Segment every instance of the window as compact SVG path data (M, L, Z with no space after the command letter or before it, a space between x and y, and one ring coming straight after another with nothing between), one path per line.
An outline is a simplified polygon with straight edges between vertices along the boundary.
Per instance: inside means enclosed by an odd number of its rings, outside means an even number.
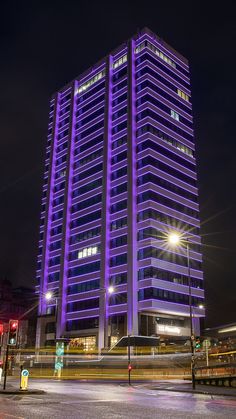
M50 247L50 251L52 251L57 250L61 248L61 240L59 240L51 243L49 249Z
M84 171L73 177L73 183L75 183L79 181L80 180L86 179L86 178L95 174L98 172L102 171L103 165L102 163L101 163L97 165L92 167L87 170Z
M124 201L119 201L119 202L112 205L111 208L111 213L115 213L119 211L123 210L127 208L127 200L122 200Z
M114 305L118 305L127 303L127 293L116 293L118 294L111 295L109 299L109 304L110 306Z
M112 188L111 192L111 196L113 197L118 195L127 191L127 184L126 182L124 183L119 185L113 188Z
M189 101L189 96L179 89L177 89L177 92L179 96L183 99L187 101Z
M138 279L141 280L149 278L158 279L183 285L188 286L188 276L187 276L169 271L163 270L159 268L156 268L152 266L151 266L140 269L138 272ZM195 288L203 289L203 281L200 279L195 278L191 278L191 286Z
M119 273L111 276L110 279L110 283L113 285L117 285L127 283L127 272L121 272L123 273Z
M114 61L112 66L114 69L118 67L124 63L127 62L127 55L123 55L123 56L118 59L119 60Z
M104 114L104 107L101 107L101 108L92 113L85 117L81 117L77 123L76 124L76 129L77 129L85 125L99 117L99 116Z
M191 108L182 103L180 100L175 98L174 95L169 93L164 89L158 85L149 80L145 80L138 84L136 89L138 93L139 92L140 92L144 89L148 88L155 92L159 95L166 99L178 107L183 110L190 115L191 115Z
M85 292L87 292L95 289L99 289L100 284L99 279L95 279L97 280L93 280L75 284L68 286L67 293L69 295Z
M60 272L58 271L56 272L55 272L51 274L48 275L48 281L49 283L57 281L59 281Z
M140 136L145 133L148 132L159 137L161 139L189 156L192 157L194 156L193 150L179 142L174 139L165 133L149 124L144 124L141 128L137 130L137 136ZM183 164L183 160L175 154L168 152L170 154L164 154L168 151L163 149L164 148L159 145L160 144L154 143L150 140L146 140L148 141L148 146L174 160L181 164ZM138 145L138 152L146 148L143 148L145 143L142 143ZM191 166L187 166L187 163L185 159L185 164L190 170L194 170L194 166L190 163L188 164Z
M50 259L49 260L49 264L50 268L52 266L59 265L60 263L60 256L55 256L57 257L54 257Z
M152 190L148 190L138 195L138 203L149 201L153 201L165 206L173 209L180 212L181 213L186 214L192 217L197 218L198 218L198 211L194 210L191 208L187 207L187 206L177 202L173 199L168 198L164 196L154 192Z
M84 216L77 219L71 221L70 227L73 228L83 225L84 225L91 222L101 218L101 212L100 210L88 214Z
M115 256L110 259L110 267L118 266L124 264L128 263L127 262L127 254L125 253L123 254L122 254Z
M53 200L53 207L57 206L63 203L64 201L64 195L61 196Z
M58 184L54 187L54 193L59 192L59 191L64 189L65 187L65 181L62 182Z
M53 236L61 233L62 231L62 225L60 225L51 229L51 236Z
M179 114L173 110L171 110L171 117L176 120L179 121Z
M123 137L122 137L115 141L113 141L112 145L112 149L115 149L122 145L127 143L127 137L125 136Z
M115 156L112 157L112 164L115 164L127 158L127 151L124 151L120 153L115 155Z
M116 134L123 130L127 128L127 121L124 121L112 128L112 134Z
M142 168L148 165L150 165L161 170L174 177L181 180L186 183L195 187L196 187L196 179L193 178L187 175L180 170L178 170L165 163L162 162L149 155L149 156L143 158L139 160L137 164L138 168Z
M101 202L102 196L103 195L99 194L85 200L81 201L80 202L73 205L71 209L71 212L74 213L80 210L94 205Z
M152 208L149 208L145 210L138 213L138 222L141 221L145 220L150 219L156 220L166 224L169 228L171 226L175 229L177 225L180 230L184 231L187 229L188 233L199 235L199 228L187 223L169 215L159 212Z
M91 238L98 236L101 234L101 227L97 227L90 230L88 230L73 236L70 239L70 244L75 244L79 242L84 241Z
M89 264L78 266L74 268L69 269L68 273L68 277L74 277L84 275L90 273L95 272L100 270L100 261L96 261Z
M114 83L121 79L126 75L127 75L127 66L124 67L115 73L112 78L113 83Z
M120 236L115 238L111 240L110 245L111 248L114 248L126 245L127 243L127 235L122 235L124 236Z
M178 186L173 183L166 180L149 172L142 176L138 177L137 184L139 186L143 185L150 182L176 194L185 198L192 201L197 203L197 195L190 192Z
M169 114L169 106L165 105L162 101L158 100L151 95L149 94L145 94L137 101L137 105L140 106L145 103L148 102L152 104L156 107L162 110L166 113ZM181 116L181 122L185 125L190 128L192 128L192 122L185 118ZM179 115L177 113L173 111L175 115ZM177 119L178 121L180 120L176 118L173 119ZM179 118L179 116L177 117Z
M127 173L127 166L122 167L121 169L117 169L119 170L113 172L111 176L111 180L114 180L126 175Z
M182 255L171 252L165 250L163 253L163 249L161 249L154 247L150 246L139 250L138 253L138 260L141 260L149 258L153 258L166 261L175 264L182 266L187 266L187 257ZM202 266L201 267L201 262L197 260L191 258L190 261L190 267L193 269L201 270Z
M135 53L139 53L140 51L146 47L152 51L164 61L171 66L175 68L176 68L176 66L175 62L174 62L161 51L148 41L145 41L143 42L135 48Z
M116 230L127 226L127 217L122 217L124 218L121 218L112 222L111 223L110 229L112 230Z
M103 141L103 136L102 134L98 136L97 136L91 140L83 144L75 149L75 155L78 155L84 151L87 150L95 145L96 145ZM80 140L80 136L78 135L76 139L76 141L78 141Z
M98 73L93 77L87 81L83 84L77 89L76 94L79 94L85 91L91 86L98 81L103 77L105 76L105 70L102 71Z
M175 124L174 124L168 120L157 113L157 111L153 111L152 109L146 109L139 113L138 113L136 118L137 122L144 120L144 119L149 117L153 119L155 121L161 124L165 127L171 130L189 141L193 142L193 134L189 134L186 130L181 128Z
M102 178L95 180L73 191L72 196L73 198L95 189L101 186L102 184Z
M100 246L96 245L92 246L91 246L81 249L78 251L71 252L69 256L69 260L81 259L93 256L100 252Z
M179 304L189 305L189 297L187 294L183 294L179 293L151 287L150 288L140 289L138 293L138 297L139 301L150 299L155 299L173 302ZM203 302L203 299L198 297L192 296L192 304L193 306L197 306Z
M103 149L102 148L90 154L82 159L79 160L75 162L74 167L74 169L76 169L92 161L101 156L102 156L103 152Z
M100 307L99 306L99 298L94 298L86 300L71 302L72 303L67 303L67 312L70 312L81 311L96 308Z
M127 114L127 107L125 107L116 112L112 115L112 120L114 121L124 115Z

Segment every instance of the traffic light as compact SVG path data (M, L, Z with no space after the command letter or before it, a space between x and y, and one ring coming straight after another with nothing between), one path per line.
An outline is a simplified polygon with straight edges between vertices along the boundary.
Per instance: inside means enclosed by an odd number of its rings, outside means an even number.
M0 323L0 346L2 346L3 338L4 328L3 330L3 325L4 324Z
M201 344L200 337L198 336L196 336L195 341L195 349L198 350L201 348Z
M9 324L8 339L8 345L15 346L17 342L18 326L18 320L9 320Z

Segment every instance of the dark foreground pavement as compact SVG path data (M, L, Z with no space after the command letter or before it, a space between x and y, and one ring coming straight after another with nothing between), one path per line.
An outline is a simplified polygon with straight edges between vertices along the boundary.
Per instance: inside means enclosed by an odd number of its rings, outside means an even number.
M0 395L0 419L50 419L55 418L62 419L72 419L76 418L83 419L102 418L107 419L130 418L141 419L145 418L149 419L160 418L168 419L189 418L207 418L215 416L222 419L236 417L236 397L229 396L225 397L219 395L195 394L179 391L174 388L169 390L164 387L173 387L188 384L179 382L138 383L128 388L127 384L78 381L30 380L30 389L41 389L47 392L41 395ZM16 382L11 378L9 385L15 386Z

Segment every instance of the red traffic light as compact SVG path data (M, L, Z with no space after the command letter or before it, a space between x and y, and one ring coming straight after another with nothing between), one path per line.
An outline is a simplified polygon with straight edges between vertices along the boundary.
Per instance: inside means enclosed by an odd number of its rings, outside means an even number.
M132 367L129 363L128 367L128 371L131 371L132 369Z
M16 346L17 342L18 326L18 320L9 320L9 324L8 339L8 345L15 346Z
M9 323L10 331L14 331L17 330L18 326L18 320L10 320Z
M0 323L0 336L2 336L4 332L3 325L4 324Z

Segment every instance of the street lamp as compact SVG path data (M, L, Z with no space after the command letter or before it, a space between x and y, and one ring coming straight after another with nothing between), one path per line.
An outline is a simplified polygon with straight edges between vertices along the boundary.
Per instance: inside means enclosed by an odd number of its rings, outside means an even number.
M109 287L101 287L99 291L100 291L102 299L103 313L103 328L104 332L103 339L103 343L101 346L101 348L105 346L106 349L108 347L109 331L110 323L108 313L108 297L112 295L114 293L115 289L112 285L107 286ZM99 347L100 349L100 345L99 343Z
M189 242L188 237L184 237L178 233L174 232L173 232L168 235L168 243L172 246L179 246L184 241L186 244L187 265L188 273L188 277L189 299L189 303L190 325L190 333L191 355L191 366L192 384L192 388L195 389L195 381L194 360L194 343L193 324L193 310L192 303L191 282L190 263L189 246ZM203 309L203 308L202 304L200 308L200 305L199 308Z
M57 330L57 325L58 309L58 297L50 291L46 291L48 292L44 293L44 297L45 299L48 303L54 299L55 301L55 330ZM57 333L55 331L55 337L57 337Z
M53 295L51 291L47 291L45 294L45 298L48 302L49 301L52 299Z

